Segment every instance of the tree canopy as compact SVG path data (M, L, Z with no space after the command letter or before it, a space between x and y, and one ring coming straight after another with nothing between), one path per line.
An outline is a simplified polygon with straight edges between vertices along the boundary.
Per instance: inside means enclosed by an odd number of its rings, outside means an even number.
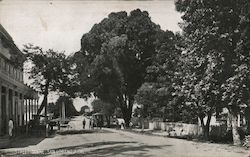
M43 50L41 47L32 45L33 44L27 44L29 45L25 45L24 51L26 55L27 60L25 60L31 64L32 65L30 69L28 69L29 78L33 80L32 85L40 92L44 95L44 99L41 106L40 107L37 114L41 114L40 113L45 106L45 115L47 112L46 108L47 104L47 97L49 93L49 91L63 92L68 94L69 95L73 95L72 89L74 88L73 84L71 80L72 71L69 69L71 68L69 60L66 55L62 52L57 52L51 49L47 50Z
M178 34L175 35L172 31L162 31L157 35L157 39L155 43L156 45L156 52L153 56L151 65L147 67L146 71L145 82L137 91L136 100L138 103L143 105L143 110L147 116L152 117L161 117L165 120L180 121L182 117L176 112L180 112L181 97L175 96L175 87L178 82L178 76L180 65L179 66L181 55L180 38Z
M221 0L211 1L213 0L202 1L178 0L176 3L176 8L179 12L183 13L181 26L185 40L186 59L187 65L184 81L185 84L184 89L188 98L191 103L198 107L197 109L201 111L210 117L211 114L220 108L227 107L232 116L233 135L235 144L239 144L238 136L236 126L236 116L243 104L249 104L249 78L249 48L241 41L245 40L245 43L249 43L249 38L247 39L243 34L249 30L249 26L246 26L249 21L249 9L249 2L245 1Z
M82 96L89 96L92 91L96 96L102 100L116 105L121 108L125 122L128 126L131 117L133 104L134 104L134 96L137 92L137 89L143 84L146 73L146 69L152 62L152 55L156 53L155 44L157 33L161 31L159 26L152 22L147 12L138 9L131 12L129 15L125 12L112 13L106 18L99 23L94 25L88 33L84 34L81 40L81 50L74 55L75 70L79 73L78 78L80 91Z
M82 106L79 113L82 114L84 114L90 111L90 110L89 106L85 105L83 106Z

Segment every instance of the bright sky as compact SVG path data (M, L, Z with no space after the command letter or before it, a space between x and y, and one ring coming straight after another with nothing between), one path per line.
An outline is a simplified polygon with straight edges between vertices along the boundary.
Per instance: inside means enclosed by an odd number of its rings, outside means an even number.
M32 43L47 49L51 48L60 51L65 51L66 54L70 54L79 50L80 48L80 40L83 34L88 32L94 24L100 22L103 18L107 17L109 13L113 12L124 11L130 12L132 10L139 8L144 11L144 10L148 11L152 19L152 21L160 25L163 30L181 31L177 23L181 21L180 14L175 11L174 0L148 0L146 1L142 0L138 1L132 0L124 1L126 0L109 0L103 1L96 0L92 1L82 0L27 0L0 0L0 23L2 24L12 37L17 46L22 50L23 44ZM78 110L82 106L83 102L79 100L75 106Z

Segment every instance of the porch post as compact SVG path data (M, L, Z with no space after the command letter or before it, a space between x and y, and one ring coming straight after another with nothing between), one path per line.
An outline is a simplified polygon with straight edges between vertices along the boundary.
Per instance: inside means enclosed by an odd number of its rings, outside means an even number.
M9 95L9 89L10 88L6 87L5 100L6 98L6 112L5 110L6 114L6 122L7 128L6 126L6 131L8 134L8 127L9 117L10 119L9 114L9 97L8 99Z
M28 99L29 105L29 122L31 119L31 101L32 100Z
M35 112L38 112L39 106L38 101L38 97L36 100L37 107L37 111Z
M240 119L241 121L240 117L241 118L240 114L238 114L237 119L237 124L239 128L240 126Z
M2 85L0 81L0 136L2 133L2 126L3 128L2 123Z
M25 123L27 126L28 118L28 106L27 99L23 100L25 101L25 121L26 119Z
M21 104L22 112L21 110L22 116L21 114L22 119L22 123L21 123L23 127L24 123L24 95L22 93L21 98Z

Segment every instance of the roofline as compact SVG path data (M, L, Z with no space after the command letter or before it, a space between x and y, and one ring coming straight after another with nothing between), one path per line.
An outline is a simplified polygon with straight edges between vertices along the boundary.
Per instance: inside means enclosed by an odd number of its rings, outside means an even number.
M0 28L1 32L5 37L6 39L13 42L13 40L11 36L10 35L2 25L0 22Z
M0 32L9 43L11 44L12 48L16 50L16 52L23 56L24 56L24 55L21 51L15 44L12 38L5 28L3 27L1 23L0 24Z

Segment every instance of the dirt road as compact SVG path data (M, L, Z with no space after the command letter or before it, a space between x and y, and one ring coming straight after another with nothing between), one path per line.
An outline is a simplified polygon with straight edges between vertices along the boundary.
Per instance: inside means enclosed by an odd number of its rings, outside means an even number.
M243 148L222 144L202 143L170 138L137 134L118 130L108 130L106 131L84 134L62 135L57 135L53 137L44 139L38 138L23 139L23 141L19 141L13 145L13 148L0 150L4 156L34 156L65 157L76 157L80 156L89 157L250 157L250 151Z

